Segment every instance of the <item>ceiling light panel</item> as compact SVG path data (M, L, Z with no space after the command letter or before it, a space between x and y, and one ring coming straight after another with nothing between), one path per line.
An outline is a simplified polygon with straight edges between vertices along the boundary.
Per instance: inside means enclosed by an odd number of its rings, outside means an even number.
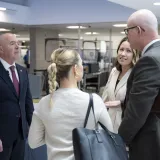
M80 28L81 29L85 29L87 27L81 26L67 26L66 28L72 29L76 29Z
M160 5L160 2L156 2L154 3L152 4L154 5Z
M89 35L96 35L100 33L96 32L87 32L84 34Z
M9 30L4 28L0 28L0 31L2 32L5 31L3 32L7 31L11 31Z
M114 24L116 25L112 25L115 27L127 27L127 24Z
M122 31L122 32L119 33L124 34L126 33Z
M0 11L5 11L6 9L7 8L0 7Z

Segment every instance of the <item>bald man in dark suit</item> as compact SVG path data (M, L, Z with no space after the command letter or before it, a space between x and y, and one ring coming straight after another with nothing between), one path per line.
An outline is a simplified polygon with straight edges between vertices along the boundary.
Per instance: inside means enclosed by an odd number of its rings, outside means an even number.
M129 160L160 160L160 41L158 33L158 24L156 16L152 12L148 10L143 9L135 12L129 17L127 25L128 26L125 30L125 32L128 37L131 47L138 50L142 52L142 56L134 67L132 71L128 80L126 98L123 113L123 117L122 122L119 129L119 133L129 147Z

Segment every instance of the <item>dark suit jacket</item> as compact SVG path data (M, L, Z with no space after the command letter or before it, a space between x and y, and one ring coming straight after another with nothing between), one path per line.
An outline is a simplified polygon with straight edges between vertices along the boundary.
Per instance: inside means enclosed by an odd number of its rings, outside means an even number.
M129 145L130 149L130 160L160 160L160 102L156 100L160 95L160 40L150 46L145 53L140 59L135 66L132 71L128 80L127 86L127 90L125 103L124 116L121 124L119 129L119 133L127 144Z
M32 99L29 87L29 83L28 76L27 72L25 68L17 64L16 65L17 71L18 71L20 87L20 95L18 96L15 89L13 84L9 76L8 70L7 72L0 61L0 138L2 141L4 146L8 146L12 144L14 140L15 140L18 133L18 129L19 123L20 123L22 130L22 135L24 139L27 137L28 131L28 127L31 123L33 111L33 106Z

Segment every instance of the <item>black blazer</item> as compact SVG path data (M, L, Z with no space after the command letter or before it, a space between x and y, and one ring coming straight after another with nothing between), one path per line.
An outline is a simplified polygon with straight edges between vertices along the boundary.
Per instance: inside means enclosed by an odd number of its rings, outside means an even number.
M0 61L0 139L1 139L4 146L9 146L16 138L18 132L18 128L19 124L20 123L22 130L22 135L24 139L27 137L28 131L28 127L31 123L32 116L33 112L33 104L31 95L29 87L29 83L28 76L27 72L25 68L17 64L16 65L17 71L18 71L20 87L20 95L18 96L15 89L13 84L9 76L8 70L7 72Z
M119 129L119 133L127 144L129 145L130 151L130 160L160 160L160 105L159 101L160 91L160 40L150 46L145 53L140 59L135 66L132 71L128 80L126 98L125 102L124 115L122 119L122 122Z

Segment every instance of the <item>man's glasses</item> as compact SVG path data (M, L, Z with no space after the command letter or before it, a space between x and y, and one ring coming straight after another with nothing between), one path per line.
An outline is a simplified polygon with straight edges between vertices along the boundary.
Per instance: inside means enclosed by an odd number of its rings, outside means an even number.
M134 27L129 27L124 29L125 34L128 35L129 30L131 29L138 28L145 32L145 30L139 26L132 26Z

